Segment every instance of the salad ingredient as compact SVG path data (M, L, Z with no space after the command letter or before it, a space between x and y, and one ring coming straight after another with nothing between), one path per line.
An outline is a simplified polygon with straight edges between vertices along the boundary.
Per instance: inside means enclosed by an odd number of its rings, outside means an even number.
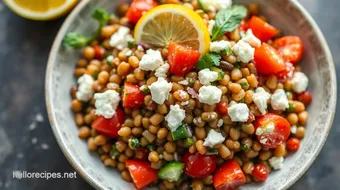
M138 108L144 105L144 100L145 94L141 91L139 86L129 83L125 83L123 93L123 107L126 108Z
M152 96L152 100L158 104L163 104L168 98L170 92L172 88L172 83L167 82L163 77L159 77L156 82L152 83L149 87Z
M287 149L293 151L297 151L299 149L300 145L300 140L298 138L292 137L288 139L286 145Z
M284 60L286 61L294 64L300 61L303 55L303 44L301 39L297 36L285 36L274 40L274 41L272 45L280 52Z
M164 64L162 56L160 52L161 51L155 50L150 49L148 50L147 50L145 55L142 58L139 65L139 68L146 71L154 71L162 65Z
M133 0L133 2L131 3L129 8L126 14L126 16L130 22L136 24L143 15L144 13L157 6L158 6L158 3L153 0Z
M139 160L126 160L125 163L129 171L133 181L137 188L140 189L144 187L157 180L157 170L156 170L152 168L150 162Z
M241 61L242 62L247 63L253 59L254 59L254 55L255 49L252 47L247 43L242 40L239 40L233 47L233 52L237 57L237 61Z
M267 103L270 98L272 96L261 87L258 87L255 91L254 95L253 96L253 100L255 104L263 116L265 113L266 115Z
M292 79L291 78L292 88L296 93L301 93L307 90L308 85L309 81L308 77L303 73L301 72L295 72Z
M168 163L159 170L158 175L160 179L172 181L179 181L181 176L183 172L184 167L184 163L175 161L176 162L170 162Z
M267 179L269 173L267 168L266 168L264 164L255 164L253 168L252 175L257 179L264 181Z
M277 50L268 44L267 43L263 43L260 47L255 49L254 58L254 59L256 63L256 68L259 73L267 75L274 74L284 71L286 69L284 60L283 59Z
M95 101L95 105L96 109L95 111L96 115L100 115L106 117L104 118L109 119L116 113L115 110L116 110L118 106L120 101L120 97L119 93L113 90L108 90L102 93L98 93L94 94Z
M219 103L222 95L222 93L221 89L220 89L215 86L210 85L208 86L204 86L199 89L199 100L202 104L203 103L211 105L218 103Z
M290 107L289 106L288 98L284 90L282 89L277 89L271 97L271 107L275 110L281 110L283 111Z
M200 70L202 70L208 68L212 68L214 66L219 66L220 64L221 56L219 54L213 53L206 53L208 54L204 54L197 63L196 67Z
M263 42L267 42L268 40L273 38L278 32L278 31L276 28L264 21L260 18L256 16L254 16L249 20L248 25L248 26L251 30L252 28L252 33L259 39Z
M303 92L297 95L297 100L301 102L306 106L307 106L311 103L312 99L312 96L310 92L306 91Z
M172 105L171 104L169 113L166 115L165 120L166 120L171 131L176 131L177 128L181 125L183 120L184 120L185 116L185 110L181 109L179 105Z
M211 129L208 134L208 135L205 139L204 143L202 144L205 146L207 146L211 148L218 144L222 143L225 139L225 137L223 137L221 133L217 132L213 129Z
M216 167L216 156L214 155L201 155L201 154L197 152L192 154L190 152L186 152L183 157L183 161L185 165L185 170L184 170L186 174L194 178L202 178L208 176L208 175L213 173Z
M282 157L273 157L268 160L270 165L274 170L278 170L282 168L284 160L284 158Z
M119 108L115 110L116 113L114 114L112 118L108 119L102 116L97 117L92 124L92 128L93 128L97 131L109 137L115 138L118 137L118 132L124 122L125 118L125 116L124 111L123 111Z
M249 109L247 105L243 103L237 103L233 101L229 104L228 110L228 114L233 122L246 122L248 120L249 114Z
M221 103L218 103L216 108L219 113L219 114L224 115L228 114L228 103L224 102L219 102Z
M220 166L219 167L216 171L213 177L213 183L214 187L218 190L227 190L236 189L244 184L245 184L246 180L245 176L242 170L238 164L234 159L230 159L232 160L228 160Z

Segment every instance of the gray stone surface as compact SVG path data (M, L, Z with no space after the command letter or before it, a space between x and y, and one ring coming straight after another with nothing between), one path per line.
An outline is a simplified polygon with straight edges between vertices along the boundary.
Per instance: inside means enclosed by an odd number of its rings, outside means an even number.
M79 175L76 179L27 179L21 180L13 178L13 171L44 172L75 172L58 147L50 128L46 113L44 95L44 75L49 51L54 38L63 19L47 22L36 22L23 19L14 14L0 1L0 93L1 97L0 104L0 189L19 190L32 190L49 189L53 190L66 189L74 190L79 189L85 190L92 189ZM340 157L340 127L340 118L338 113L335 118L334 124L327 141L319 156L309 170L291 189L295 190L302 189L316 190L321 189L340 189L340 167L339 163ZM338 30L340 23L339 16L340 0L300 0L319 25L325 36L333 53L337 71L340 72L340 53L340 34Z

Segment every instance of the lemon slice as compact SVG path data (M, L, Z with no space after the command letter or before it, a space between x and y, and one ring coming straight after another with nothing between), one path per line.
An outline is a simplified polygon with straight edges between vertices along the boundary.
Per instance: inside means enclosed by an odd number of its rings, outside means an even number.
M57 18L65 14L71 10L77 2L79 0L4 0L4 2L12 11L21 16L28 19L37 20L49 20Z
M134 36L136 41L151 45L157 47L166 47L171 42L175 42L182 45L188 46L195 50L197 50L202 54L203 54L209 51L210 41L210 35L205 23L201 17L197 13L190 9L181 5L167 4L165 5L157 6L146 13L142 17L138 22L135 28Z

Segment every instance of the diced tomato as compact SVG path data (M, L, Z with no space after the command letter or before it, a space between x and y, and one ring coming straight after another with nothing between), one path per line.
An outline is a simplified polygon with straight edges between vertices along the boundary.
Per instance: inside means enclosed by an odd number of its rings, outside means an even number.
M124 87L123 96L123 107L126 108L136 108L140 107L144 105L144 99L145 95L141 91L139 86L129 83L125 83Z
M239 26L239 29L242 31L247 31L249 28L248 23L244 20L242 20Z
M126 16L130 22L136 24L143 15L144 13L153 8L159 5L158 4L158 3L153 0L134 0L131 4L129 9L128 10L126 14Z
M272 45L280 52L282 56L285 61L290 62L294 64L301 60L301 59L303 55L303 43L301 39L297 36L284 36L286 37L282 37L275 40Z
M280 82L285 82L287 80L292 78L294 74L295 68L292 63L288 62L286 62L285 65L286 69L285 70L280 72L276 74L277 77Z
M297 100L301 102L306 106L307 106L311 103L312 99L312 96L310 92L306 91L304 92L303 92L297 95Z
M263 20L256 16L254 16L249 20L248 25L250 29L252 29L253 34L263 42L266 42L274 37L278 32L278 30L274 27Z
M290 123L283 117L275 114L269 113L267 114L256 118L254 125L256 130L259 128L262 128L262 131L266 131L266 128L270 125L274 125L274 129L272 132L268 132L270 133L265 132L262 134L257 135L258 139L262 145L266 148L275 148L279 145L285 142L288 138L290 134Z
M228 114L228 103L224 102L219 102L221 103L218 103L216 108L218 112L222 115L224 115Z
M285 71L286 67L285 62L277 50L268 44L267 43L263 43L260 47L255 49L254 58L254 59L256 63L256 68L259 73L267 75L279 73L280 72Z
M194 178L201 178L205 177L210 174L213 173L216 167L216 156L214 155L201 155L201 154L197 152L192 154L190 152L186 152L184 156L183 157L183 161L185 165L185 173L190 176Z
M230 159L232 160L228 160L220 166L219 167L216 171L213 177L213 184L216 190L232 190L236 189L244 184L245 184L246 180L245 176L242 170L238 164L234 159Z
M266 168L264 164L255 164L253 168L252 175L257 179L264 181L267 179L268 175L268 173L269 173L267 168Z
M103 58L103 56L105 52L105 48L102 47L98 45L95 45L94 47L95 55L95 59L102 60Z
M186 74L191 71L191 69L195 66L198 61L200 57L200 53L199 52L188 47L183 46L175 43L170 43L168 47L168 62L170 66L170 72L175 75L182 76Z
M138 189L145 187L151 183L157 180L158 176L157 175L157 170L151 168L151 166L150 162L146 161L138 160L126 160L125 163L129 171L133 181L135 185Z
M118 137L118 132L124 122L125 118L125 114L124 111L117 107L115 115L112 118L108 119L107 119L102 116L97 117L95 121L92 124L92 128L106 136L114 138Z
M286 143L286 145L287 149L293 151L297 151L299 149L300 145L300 140L298 138L292 137L288 139Z

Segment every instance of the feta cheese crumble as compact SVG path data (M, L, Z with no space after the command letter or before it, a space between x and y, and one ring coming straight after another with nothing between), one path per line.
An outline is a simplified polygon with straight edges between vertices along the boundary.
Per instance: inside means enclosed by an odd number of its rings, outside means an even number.
M113 90L108 90L102 93L98 93L94 94L95 102L95 108L96 106L95 114L103 116L108 119L113 117L112 116L117 112L115 111L119 104L120 98L120 97L119 93Z
M78 91L76 93L76 98L81 101L89 101L92 97L94 92L92 88L94 81L92 77L93 76L87 75L89 74L85 74L79 78L77 82L78 82L79 86L78 87Z
M254 55L255 49L249 45L249 44L242 40L241 39L238 43L233 46L233 53L237 56L237 60L242 62L247 63L251 61L254 57Z
M301 93L305 91L306 91L306 90L308 86L309 81L308 77L303 73L301 72L295 72L292 79L291 78L292 88L296 93Z
M211 105L218 103L219 103L222 95L222 93L221 89L220 89L215 86L211 86L211 85L209 86L202 86L199 90L199 100L202 104L203 103Z
M253 100L255 104L258 108L262 115L266 114L267 104L267 102L270 98L272 96L261 87L258 87L255 91L254 95L253 96Z
M158 77L166 77L169 70L170 66L168 63L164 63L164 64L157 68L155 72L155 76Z
M162 65L164 64L163 59L160 51L156 50L149 49L148 51L147 49L145 56L144 54L140 62L139 67L141 69L147 71L153 71L155 70Z
M189 101L185 101L180 103L182 104L180 105L184 106L189 104Z
M170 110L168 114L166 115L165 119L168 123L168 126L171 131L176 131L177 128L181 125L183 120L184 120L185 116L185 110L181 109L179 105L170 105Z
M140 45L138 45L137 48L138 51L144 51L144 48Z
M113 47L114 47L120 50L125 49L123 48L128 47L128 42L135 40L133 39L132 35L128 34L130 33L130 29L129 28L124 26L120 26L117 32L115 33L111 36L109 44Z
M217 125L217 127L221 127L223 124L223 119L219 119Z
M177 83L183 85L188 85L189 83L187 79L184 80L180 81Z
M245 35L242 39L244 41L251 45L251 46L256 48L261 46L261 40L259 39L255 36L254 35L252 31L252 29L248 29Z
M255 134L258 135L263 135L270 134L274 131L275 127L274 123L270 122L270 123L262 127L258 127Z
M294 124L292 127L291 125L290 131L292 134L296 134L297 128L296 124L295 126Z
M225 140L225 136L224 138L221 133L217 132L213 129L211 129L208 134L203 144L204 146L208 146L208 147L212 148L216 145L221 143Z
M229 105L228 110L228 114L233 122L246 122L248 120L249 114L249 110L246 104L242 103L237 103L234 101L232 101Z
M208 26L208 30L210 34L211 36L212 34L213 28L215 24L215 20L209 20Z
M232 0L200 0L201 5L205 11L206 10L213 11L213 12L223 9L231 7L232 3Z
M185 91L181 90L179 90L179 95L181 99L185 99L187 94Z
M231 43L227 41L223 40L221 41L215 42L211 42L210 47L210 52L214 52L219 53L224 50L226 50L226 49L231 47Z
M275 110L284 110L290 107L289 106L288 98L284 90L283 89L279 89L275 91L271 98L271 107Z
M204 69L198 72L198 79L199 79L201 84L206 85L210 85L210 83L216 81L218 78L218 73L213 71L209 71L211 70L207 68L205 69Z
M281 169L283 165L284 159L283 157L273 157L268 160L269 161L269 165L275 170L277 170Z
M157 81L153 83L149 86L150 92L151 92L152 100L158 104L163 104L168 98L170 92L172 88L172 83L170 82L169 84L163 77L159 77Z

